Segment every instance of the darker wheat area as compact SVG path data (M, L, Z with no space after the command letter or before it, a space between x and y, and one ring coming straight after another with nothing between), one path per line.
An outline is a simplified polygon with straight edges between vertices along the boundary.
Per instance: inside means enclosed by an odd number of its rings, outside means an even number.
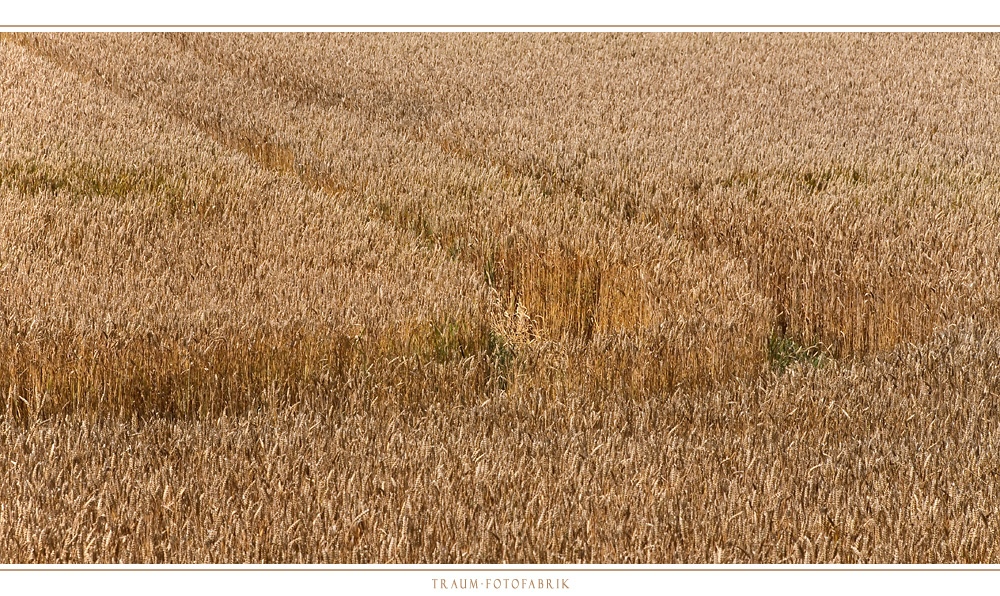
M997 276L1000 162L994 139L997 36L839 34L798 35L426 34L2 34L0 47L0 561L11 563L997 563L1000 450L1000 280Z

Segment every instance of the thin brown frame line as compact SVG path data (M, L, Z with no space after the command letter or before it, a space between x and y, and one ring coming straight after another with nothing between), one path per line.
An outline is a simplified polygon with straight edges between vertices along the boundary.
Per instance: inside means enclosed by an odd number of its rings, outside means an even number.
M83 28L264 28L352 29L357 28L397 29L410 28L454 28L477 29L500 28L593 29L642 29L665 28L679 29L716 28L762 29L767 28L848 28L883 29L891 28L938 29L942 28L957 29L1000 29L1000 25L987 24L965 25L860 25L852 24L830 25L792 25L788 24L754 25L725 24L721 25L585 25L458 25L454 24L444 25L427 24L415 25L300 25L292 24L270 25L199 25L195 24L177 25L127 25L123 24L111 25L12 25L0 24L1 29Z
M154 568L58 568L28 569L24 568L6 569L0 567L0 574L7 572L30 572L34 573L51 571L60 572L161 572L165 571L192 572L328 572L332 573L353 572L382 573L380 572L491 573L533 572L568 573L585 572L692 572L809 572L826 571L849 572L987 572L1000 573L1000 569L982 568L977 565L971 565L967 568L955 563L956 568L931 568L873 569L869 568L853 569L848 565L843 567L829 568L817 563L816 568L761 568L741 569L736 563L730 568L691 569L687 568L675 569L630 569L612 568L608 569L516 568L469 569L435 568L426 569L396 568L366 568L333 569L307 567L303 568L279 568L271 569L258 567L243 569L227 567L219 569L210 568L210 563L204 567L190 568L180 568L170 567L162 569ZM432 563L427 567L435 567Z

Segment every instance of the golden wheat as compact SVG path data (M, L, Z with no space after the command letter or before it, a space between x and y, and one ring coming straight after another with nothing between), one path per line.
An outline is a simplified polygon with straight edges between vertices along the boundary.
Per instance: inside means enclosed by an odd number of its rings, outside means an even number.
M1000 175L995 144L998 37L991 35L650 35L4 34L0 39L0 438L0 560L15 562L997 562L994 476L997 466Z

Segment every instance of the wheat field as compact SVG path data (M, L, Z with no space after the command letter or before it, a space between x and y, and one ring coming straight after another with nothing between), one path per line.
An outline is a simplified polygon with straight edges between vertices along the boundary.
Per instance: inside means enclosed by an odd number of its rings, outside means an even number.
M31 563L1000 563L1000 148L1000 37L990 34L5 34L0 35L0 562Z

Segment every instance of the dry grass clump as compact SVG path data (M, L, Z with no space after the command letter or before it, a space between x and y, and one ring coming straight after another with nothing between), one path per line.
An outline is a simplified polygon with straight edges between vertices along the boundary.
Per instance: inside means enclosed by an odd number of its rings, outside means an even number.
M998 560L989 475L996 466L997 335L1000 192L995 144L995 35L375 35L3 34L0 38L0 474L0 559L9 561L250 562L990 562Z

